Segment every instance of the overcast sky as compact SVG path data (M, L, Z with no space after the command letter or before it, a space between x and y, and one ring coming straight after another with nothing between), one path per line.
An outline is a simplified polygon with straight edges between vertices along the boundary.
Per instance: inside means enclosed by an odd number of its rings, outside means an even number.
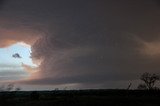
M36 68L29 64L22 64L22 67L29 72L30 76L13 81L26 87L25 90L29 85L30 89L34 86L33 90L42 87L52 88L57 87L62 87L66 86L72 88L126 88L131 81L135 87L140 75L145 72L155 73L160 74L160 3L158 0L2 0L0 7L0 47L5 48L19 42L23 42L31 46L31 57L34 64L38 64Z

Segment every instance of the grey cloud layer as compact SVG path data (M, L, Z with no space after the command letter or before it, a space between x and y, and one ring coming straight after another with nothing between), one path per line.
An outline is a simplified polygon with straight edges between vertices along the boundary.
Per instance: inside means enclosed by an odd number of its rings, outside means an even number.
M13 80L19 80L27 77L28 76L27 72L23 71L23 68L20 66L12 64L8 65L9 64L0 64L0 80L3 82L4 81L8 82L6 81Z

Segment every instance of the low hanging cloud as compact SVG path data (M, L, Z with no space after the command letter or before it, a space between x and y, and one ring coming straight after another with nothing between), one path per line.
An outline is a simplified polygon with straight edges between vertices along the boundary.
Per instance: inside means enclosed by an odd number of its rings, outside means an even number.
M117 0L92 0L94 1L86 0L59 0L61 1L53 0L33 0L33 2L16 0L8 2L8 3L1 12L6 14L1 17L8 17L13 15L17 15L17 18L9 19L5 19L11 21L0 21L1 24L0 28L1 40L5 42L0 45L3 47L19 41L23 41L32 45L32 60L39 65L38 71L32 74L30 80L22 81L23 83L34 84L51 84L49 85L78 84L85 87L86 85L99 87L101 85L105 85L109 81L113 82L120 81L128 81L137 80L140 74L144 72L159 72L159 59L147 58L149 57L143 53L148 53L153 50L155 55L158 51L159 43L157 46L156 39L158 38L160 21L159 8L156 1L142 0L130 0L132 1L124 0L121 1ZM135 38L135 36L145 42L141 42ZM32 68L25 65L26 68ZM8 11L4 9L9 8Z

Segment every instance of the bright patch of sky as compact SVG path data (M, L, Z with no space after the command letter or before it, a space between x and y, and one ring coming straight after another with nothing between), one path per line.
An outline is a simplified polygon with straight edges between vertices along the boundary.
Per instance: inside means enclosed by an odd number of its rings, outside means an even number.
M23 64L21 63L26 64L30 66L35 66L37 65L33 64L31 57L31 46L26 44L22 42L20 42L5 48L0 48L0 80L16 80L28 77L29 75L22 65ZM20 58L14 58L12 55L16 54L17 53L22 57Z

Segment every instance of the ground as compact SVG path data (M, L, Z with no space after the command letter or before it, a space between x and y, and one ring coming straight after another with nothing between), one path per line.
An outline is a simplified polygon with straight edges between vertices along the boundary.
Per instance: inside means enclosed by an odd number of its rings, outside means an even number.
M148 91L150 90L106 90L102 89L104 90L63 90L43 91L27 91L7 92L1 92L0 95L0 106L45 106L159 106L160 102L160 91L158 90Z

